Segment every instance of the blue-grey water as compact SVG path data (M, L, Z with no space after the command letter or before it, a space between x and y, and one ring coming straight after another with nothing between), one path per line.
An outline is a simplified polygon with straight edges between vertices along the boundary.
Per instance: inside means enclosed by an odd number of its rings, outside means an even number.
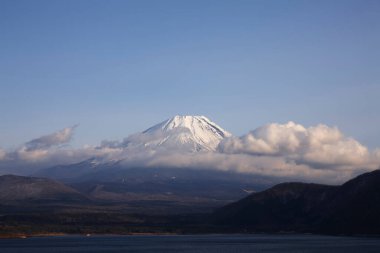
M337 253L365 253L369 252L380 253L380 238L341 237L306 235L182 235L177 236L90 236L92 237L76 236L47 237L20 239L0 239L0 253L40 253L81 252L101 253L110 252L141 253L145 252L166 253L175 252L214 253L244 253L248 252L252 253L273 253L277 252L310 253L328 252Z

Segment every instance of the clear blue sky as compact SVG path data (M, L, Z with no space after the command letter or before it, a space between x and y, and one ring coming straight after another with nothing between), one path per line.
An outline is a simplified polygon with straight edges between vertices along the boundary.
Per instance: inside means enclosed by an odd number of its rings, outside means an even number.
M264 0L256 1L232 0L228 1L214 0L134 1L90 0L38 1L0 0L0 147L12 148L30 139L79 123L73 145L96 144L105 139L120 139L177 114L203 114L238 136L266 123L292 120L307 126L322 123L338 126L343 132L372 147L380 147L380 1L320 0L308 1Z

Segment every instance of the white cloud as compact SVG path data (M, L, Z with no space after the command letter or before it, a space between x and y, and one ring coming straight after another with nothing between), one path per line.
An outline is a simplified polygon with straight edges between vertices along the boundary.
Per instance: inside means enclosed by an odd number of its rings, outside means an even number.
M6 152L0 149L0 174L5 172L9 173L12 172L18 174L30 174L39 169L46 167L62 164L68 164L83 161L83 160L93 156L104 155L107 151L107 149L100 150L95 147L86 147L75 149L63 146L68 143L69 143L72 138L74 131L77 126L71 126L73 127L68 127L54 133L37 138L27 142L16 150L10 152Z
M272 123L259 128L241 137L234 137L224 140L219 146L219 150L224 153L237 154L241 153L244 154L270 156L282 156L288 160L318 168L332 166L365 166L372 162L370 153L368 149L357 141L352 138L344 136L336 127L329 127L323 124L307 128L293 122L289 122L285 124Z
M0 161L6 158L6 151L0 148Z
M37 150L41 150L60 145L67 143L70 141L73 135L74 131L77 126L77 125L74 126L65 128L61 130L54 133L37 138L25 143L24 148L28 151Z

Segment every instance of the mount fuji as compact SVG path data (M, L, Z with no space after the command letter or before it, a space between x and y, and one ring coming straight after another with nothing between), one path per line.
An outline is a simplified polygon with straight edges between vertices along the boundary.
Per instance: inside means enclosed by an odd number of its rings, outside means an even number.
M204 116L175 116L156 125L140 133L132 135L117 143L111 143L112 147L123 150L116 158L96 157L74 164L51 167L37 172L34 176L51 178L59 180L72 186L77 190L92 198L102 201L117 201L125 203L136 201L142 201L149 206L158 201L164 201L162 205L165 210L174 203L190 204L195 207L208 208L221 205L245 196L251 192L263 189L269 185L267 179L252 175L224 171L211 168L201 168L174 166L145 166L126 162L134 155L148 159L151 154L159 157L163 155L180 153L181 156L186 155L192 156L197 153L217 152L217 147L222 140L233 135Z
M215 150L222 139L233 136L231 134L204 116L175 116L156 125L140 133L130 136L123 141L122 146L128 149L138 148L136 149L162 150L174 150L180 152L216 151Z
M219 143L225 138L231 137L233 135L204 116L175 116L153 126L142 132L131 135L120 142L112 142L110 147L123 151L112 156L96 156L78 163L66 165L60 165L40 170L32 176L38 176L51 177L60 180L70 180L81 178L87 179L92 178L102 172L104 178L114 178L113 174L116 168L123 171L131 166L128 161L134 161L136 154L140 157L147 159L153 154L160 156L170 154L175 154L190 155L199 152L216 152ZM147 170L147 168L142 168L139 170Z

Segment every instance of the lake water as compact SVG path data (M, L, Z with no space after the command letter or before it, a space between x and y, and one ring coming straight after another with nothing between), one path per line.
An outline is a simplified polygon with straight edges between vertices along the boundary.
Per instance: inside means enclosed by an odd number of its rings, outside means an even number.
M79 236L70 236L18 239L0 239L0 253L40 253L81 252L101 253L110 252L141 253L145 252L166 253L175 252L214 253L271 253L280 252L303 253L317 253L321 252L342 253L368 253L380 253L380 238L335 237L329 236L301 235L179 235L177 236L93 236L89 237Z

